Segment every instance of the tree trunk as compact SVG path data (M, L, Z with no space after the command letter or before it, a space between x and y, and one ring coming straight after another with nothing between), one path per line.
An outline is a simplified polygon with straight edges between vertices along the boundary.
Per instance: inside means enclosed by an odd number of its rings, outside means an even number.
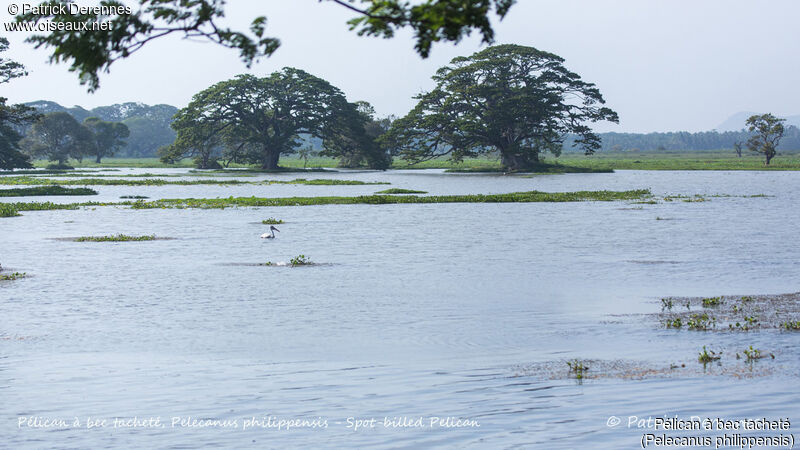
M771 159L775 156L768 153L765 156L765 166L769 166Z
M101 163L102 156L99 153L96 157L96 163L99 164Z
M536 166L539 162L538 153L529 154L522 154L510 152L503 152L501 161L504 168L509 171L514 172L530 170Z
M278 170L278 164L280 152L273 150L269 151L265 149L266 154L262 164L262 169L269 170Z

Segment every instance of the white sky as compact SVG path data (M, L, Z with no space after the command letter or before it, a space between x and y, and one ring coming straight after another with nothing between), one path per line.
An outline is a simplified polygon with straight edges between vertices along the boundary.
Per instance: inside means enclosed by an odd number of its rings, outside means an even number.
M566 59L566 66L599 87L609 106L620 114L620 125L597 126L598 131L646 132L678 130L699 131L712 129L736 111L771 112L780 115L800 115L800 88L797 81L800 70L800 2L795 0L747 1L723 0L550 0L519 0L504 21L496 25L497 43L517 43L556 53ZM31 75L3 85L1 95L16 103L43 99L55 101L65 106L80 105L88 108L127 101L185 106L195 92L242 72L265 75L284 66L295 66L321 77L343 90L350 100L371 101L380 115L404 115L414 104L412 96L433 86L429 76L455 56L470 54L481 48L477 34L456 46L438 43L427 61L415 54L410 33L400 33L393 40L359 37L344 24L353 15L338 5L314 0L229 0L226 23L245 30L255 15L268 16L267 34L281 39L282 45L276 54L247 70L235 50L170 37L154 41L128 59L114 64L110 73L102 76L100 90L90 95L66 65L47 65L48 51L23 43L24 33L5 33L12 45L4 56L26 64ZM0 22L11 20L5 8L1 8ZM78 0L81 5L95 4L88 0Z

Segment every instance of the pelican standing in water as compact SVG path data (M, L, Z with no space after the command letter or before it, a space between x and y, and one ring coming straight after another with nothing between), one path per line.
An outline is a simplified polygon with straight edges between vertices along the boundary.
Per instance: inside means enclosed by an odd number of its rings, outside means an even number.
M274 233L276 231L281 232L274 226L270 226L270 231L271 232L262 234L260 237L264 239L273 239L276 237Z

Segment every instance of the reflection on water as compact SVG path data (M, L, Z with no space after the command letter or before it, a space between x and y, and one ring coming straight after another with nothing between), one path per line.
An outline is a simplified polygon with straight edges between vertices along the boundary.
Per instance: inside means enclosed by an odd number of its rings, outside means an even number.
M800 172L630 172L532 177L444 175L435 170L309 175L305 177L390 181L393 187L424 190L436 194L651 188L655 194L770 194L770 198L715 198L703 203L671 202L631 209L625 203L340 205L213 210L131 210L123 208L25 213L22 217L0 220L0 261L6 269L28 272L31 278L0 284L0 441L11 447L254 447L386 445L573 448L580 446L613 448L637 446L643 430L627 427L628 416L793 417L800 395L795 391L799 334L768 332L702 334L661 329L639 320L613 320L613 315L656 311L663 296L797 292L800 281L800 243L798 239ZM788 370L750 379L697 375L663 378L586 380L550 379L516 370L522 366L576 358L693 364L703 344L770 350ZM116 201L120 195L146 195L152 198L248 196L362 195L386 186L97 186L99 201ZM128 429L17 428L21 416L73 418L162 417L166 428ZM172 417L220 420L279 418L327 419L328 429L171 427ZM348 418L463 418L476 421L480 427L348 428ZM118 234L171 236L176 240L120 243L74 243L53 237ZM293 268L257 266L268 261L287 261L301 253L326 265ZM268 216L285 220L277 240L260 240ZM611 414L626 421L618 427L606 426ZM265 179L293 179L297 174L260 176ZM136 169L120 173L152 172L156 169Z

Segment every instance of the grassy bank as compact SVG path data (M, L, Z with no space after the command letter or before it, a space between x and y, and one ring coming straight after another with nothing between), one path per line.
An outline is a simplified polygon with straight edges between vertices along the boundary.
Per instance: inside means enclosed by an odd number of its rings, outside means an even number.
M648 198L652 195L649 190L631 190L629 191L592 191L560 192L554 193L535 191L521 192L504 194L474 195L412 196L371 195L352 197L300 197L280 198L234 197L219 199L164 199L147 202L141 201L133 203L132 208L137 209L166 208L187 208L220 209L232 207L301 206L343 204L388 204L411 203L503 203L558 202L635 200Z
M800 152L784 152L776 157L768 167L763 166L763 158L751 153L745 153L741 159L731 150L730 151L660 151L624 152L599 152L592 156L585 156L579 153L564 153L559 159L549 155L545 156L544 162L552 166L546 173L560 173L583 170L596 171L625 170L800 170ZM439 158L412 165L401 159L395 159L392 169L451 169L457 171L501 171L501 166L498 158L483 157L466 159L458 164L443 158ZM148 168L193 167L192 161L188 159L173 165L164 164L156 158L107 158L100 165L86 159L83 163L69 163L78 168L98 168L121 167ZM315 157L309 158L305 166L309 169L318 168L336 168L339 161L333 158ZM287 169L304 169L304 161L296 157L281 157L280 166ZM258 167L250 165L232 164L230 168L249 168L259 172ZM45 167L49 161L35 161L36 167Z

